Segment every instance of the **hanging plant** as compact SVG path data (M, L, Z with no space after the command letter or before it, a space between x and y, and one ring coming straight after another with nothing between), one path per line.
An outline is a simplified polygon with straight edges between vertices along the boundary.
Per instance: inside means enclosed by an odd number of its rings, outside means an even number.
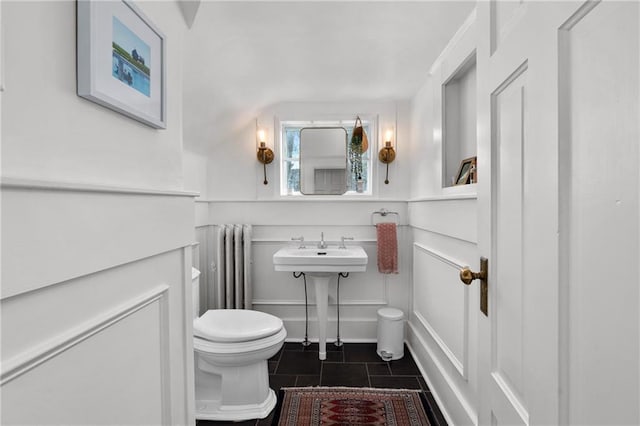
M362 159L362 155L368 148L368 139L363 127L360 117L358 116L355 123L349 147L349 159L351 166L351 171L357 181L362 180L363 168Z
M350 144L349 155L349 159L351 167L351 172L357 180L362 179L363 168L362 163L361 142L355 142L354 144L354 140L352 137L352 143Z

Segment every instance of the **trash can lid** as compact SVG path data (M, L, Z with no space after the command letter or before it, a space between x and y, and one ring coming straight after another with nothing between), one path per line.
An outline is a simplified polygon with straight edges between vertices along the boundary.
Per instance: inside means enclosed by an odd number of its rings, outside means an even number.
M404 314L400 309L392 308L380 308L378 311L378 315L384 318L391 320L400 320L404 318Z

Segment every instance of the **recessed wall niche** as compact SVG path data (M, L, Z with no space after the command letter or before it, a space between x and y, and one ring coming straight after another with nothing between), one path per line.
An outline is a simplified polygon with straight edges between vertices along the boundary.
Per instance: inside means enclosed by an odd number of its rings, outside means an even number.
M476 156L477 144L476 123L477 119L476 110L476 56L474 51L451 75L442 86L442 113L443 143L442 168L443 172L442 187L454 186L461 163L465 159Z

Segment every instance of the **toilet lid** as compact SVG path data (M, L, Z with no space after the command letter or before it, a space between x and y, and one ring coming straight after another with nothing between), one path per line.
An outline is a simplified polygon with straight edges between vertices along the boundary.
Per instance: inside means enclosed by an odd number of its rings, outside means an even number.
M283 323L281 319L269 314L262 312L250 310L230 309L220 309L216 310L209 310L199 318L195 319L193 324L194 328L194 335L215 342L241 342L255 340L276 334L283 327Z

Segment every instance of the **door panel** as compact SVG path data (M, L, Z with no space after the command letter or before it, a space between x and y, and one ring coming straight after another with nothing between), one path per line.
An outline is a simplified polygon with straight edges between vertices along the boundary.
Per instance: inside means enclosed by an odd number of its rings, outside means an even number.
M495 169L498 179L497 183L495 228L496 232L495 250L499 263L494 263L496 282L493 294L495 313L491 318L494 336L493 358L493 374L499 376L511 393L521 399L523 392L523 312L522 308L524 287L522 254L523 210L523 157L525 109L526 74L524 71L507 83L494 96L494 112L495 122L494 149L497 158Z
M566 200L563 229L566 235L562 245L564 282L567 287L566 312L568 372L564 383L568 390L566 421L572 424L638 424L639 371L638 326L638 275L638 218L640 214L638 206L638 143L639 37L638 2L602 2L580 10L560 31L561 53L560 75L567 77L561 84L561 99L567 119L561 122L561 167L567 171L560 187L562 199Z
M523 222L525 181L523 172L525 167L523 160L525 139L526 105L525 99L527 79L526 66L521 66L492 96L493 133L494 170L496 185L494 225L495 232L494 243L495 260L492 267L495 276L492 294L493 309L490 317L492 337L491 360L493 403L500 413L497 419L506 418L508 424L527 424L528 414L522 403L525 388L524 365L524 342L527 337L523 315L525 284L523 269Z

